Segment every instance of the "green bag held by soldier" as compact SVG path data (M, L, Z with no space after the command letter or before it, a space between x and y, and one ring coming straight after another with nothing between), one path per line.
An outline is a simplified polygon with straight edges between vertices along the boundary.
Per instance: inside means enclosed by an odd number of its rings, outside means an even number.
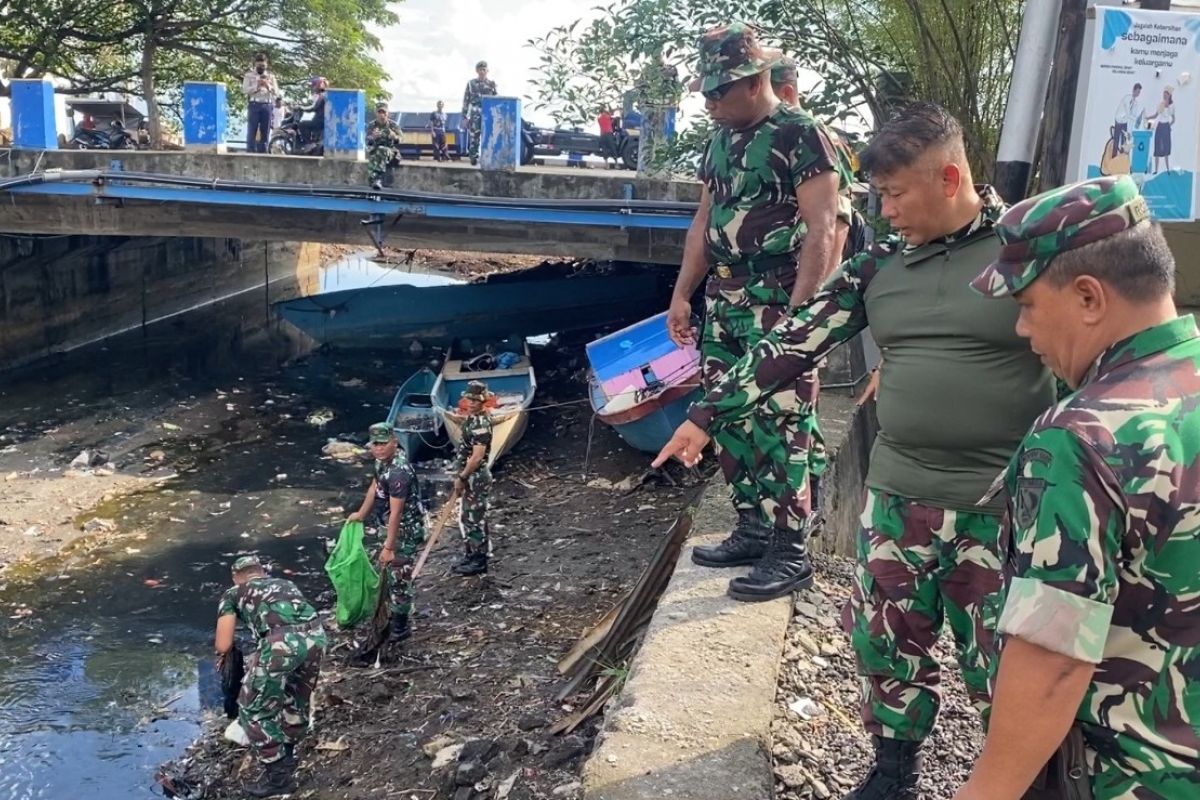
M373 612L381 581L363 545L364 525L357 521L348 521L343 525L336 544L325 564L325 569L334 587L337 598L335 616L337 624L342 627L350 627L370 616Z

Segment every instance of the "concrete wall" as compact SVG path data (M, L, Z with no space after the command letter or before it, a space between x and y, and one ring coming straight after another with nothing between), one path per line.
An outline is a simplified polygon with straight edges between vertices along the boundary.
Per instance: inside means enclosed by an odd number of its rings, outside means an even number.
M252 242L235 239L153 238L64 236L43 238L0 237L0 370L9 369L225 298L258 293L262 302L248 305L253 310L245 323L260 326L270 321L269 303L296 296L301 285L311 279L320 264L318 245Z
M3 160L0 173L11 176L27 174L39 169L109 169L116 159L126 171L162 173L214 179L290 184L369 185L366 163L293 156L136 151L40 151L12 150ZM529 167L513 172L485 172L465 165L428 162L404 162L393 171L392 188L410 191L496 197L560 199L620 199L629 185L635 199L698 202L700 185L694 181L644 179L598 170Z

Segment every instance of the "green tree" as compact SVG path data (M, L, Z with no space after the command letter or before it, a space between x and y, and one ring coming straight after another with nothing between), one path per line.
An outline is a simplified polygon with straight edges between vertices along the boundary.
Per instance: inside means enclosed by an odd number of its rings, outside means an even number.
M686 75L695 63L695 43L705 28L741 19L758 26L763 44L781 48L821 78L805 102L815 115L835 124L850 120L869 121L886 117L896 95L940 101L964 123L973 163L980 175L990 175L1019 28L1021 0L620 0L604 8L592 23L564 25L528 42L542 56L543 74L534 82L535 102L561 122L579 124L591 118L596 105L620 97L640 68L660 51Z
M382 95L381 84L387 77L375 57L381 42L366 29L368 24L387 26L398 21L387 0L185 0L0 0L0 58L10 62L10 77L58 76L67 82L70 91L77 93L112 90L139 95L146 100L152 142L159 143L162 105L177 113L179 95L185 80L220 80L237 85L255 51L266 51L281 82L295 95L300 95L305 77L321 73L336 85L361 87L373 95ZM7 93L7 80L0 87Z

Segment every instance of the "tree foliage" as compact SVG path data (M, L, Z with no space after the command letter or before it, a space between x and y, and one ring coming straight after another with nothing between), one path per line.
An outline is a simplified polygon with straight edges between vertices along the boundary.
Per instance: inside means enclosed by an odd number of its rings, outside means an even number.
M237 85L255 51L265 50L286 94L302 97L307 76L321 74L337 85L359 87L378 95L386 76L375 57L381 42L367 30L367 24L390 25L397 21L386 0L119 0L0 0L0 59L7 65L0 80L0 91L8 92L8 79L55 76L63 80L71 93L117 91L142 96L147 102L152 137L157 141L161 104L176 109L184 80L218 80Z
M618 0L600 10L594 22L563 25L527 43L541 54L542 76L534 81L535 103L565 125L590 121L601 103L616 104L643 65L661 53L686 76L694 67L695 43L706 28L741 19L757 26L764 44L781 48L820 78L805 100L810 111L833 124L856 120L867 123L885 118L898 99L930 99L942 103L963 122L973 164L982 176L990 175L1019 29L1021 0Z

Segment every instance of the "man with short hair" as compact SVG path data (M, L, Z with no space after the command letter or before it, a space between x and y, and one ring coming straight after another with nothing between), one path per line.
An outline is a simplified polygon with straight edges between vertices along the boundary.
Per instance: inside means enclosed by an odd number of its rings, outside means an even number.
M488 65L486 61L479 61L476 65L476 77L467 82L463 98L462 117L466 121L469 132L469 147L470 163L475 166L478 162L482 119L482 96L497 96L497 87L495 82L488 78Z
M243 556L232 565L233 586L224 593L219 604L215 643L220 665L233 646L238 621L248 626L257 639L257 649L248 656L239 701L239 722L263 768L263 779L244 788L252 797L267 797L296 791L293 777L297 764L295 747L308 730L310 701L320 673L320 664L327 641L318 615L292 581L268 576L257 556Z
M383 180L393 161L397 159L402 141L402 133L400 127L389 116L387 103L380 101L376 106L376 117L368 126L366 132L368 167L368 176L373 189L382 189Z
M399 643L411 636L410 620L414 607L413 571L418 550L425 541L426 531L424 516L422 512L418 477L404 450L400 447L391 424L386 422L372 424L368 431L369 446L374 460L373 475L360 508L348 517L352 521L373 521L376 528L385 531L384 540L379 556L379 564L385 570L390 604L390 626L377 647L362 649L354 658L355 664L363 666L374 663L378 648L389 640Z
M467 414L462 424L461 440L452 466L455 493L461 498L460 524L465 538L465 551L463 557L451 570L462 577L488 572L489 552L489 538L487 516L492 478L489 462L492 440L492 424L490 413L483 407L488 397L488 387L483 381L472 380L462 395Z
M699 207L686 237L683 261L668 313L668 331L680 346L695 343L690 321L692 294L706 278L706 316L701 341L703 380L710 389L795 305L807 299L837 264L836 221L839 188L847 183L826 128L804 111L783 106L770 87L771 60L748 25L737 23L708 31L701 40L699 74L690 89L701 92L716 127L702 159L698 176L703 184ZM717 454L739 520L728 538L718 545L693 548L692 560L706 567L754 566L749 575L734 578L729 585L730 596L743 601L769 600L810 584L813 578L807 548L811 502L808 453L816 430L814 370L805 370L779 395L737 424L724 427L716 434Z
M436 104L436 110L430 114L428 126L430 130L435 161L440 162L448 161L449 157L446 148L446 132L447 116L444 111L444 103L440 99Z
M922 743L934 727L940 703L940 670L933 651L944 624L949 623L967 691L986 718L1001 579L998 542L1002 501L977 506L1032 421L1054 401L1054 379L1013 330L1017 309L985 301L967 285L994 257L997 247L994 226L1004 207L992 187L973 185L960 124L940 106L920 102L885 124L860 157L881 197L882 213L897 232L844 264L816 296L779 323L691 411L655 463L677 454L693 465L708 438L704 431L742 422L835 348L869 326L885 357L877 406L880 428L871 454L858 542L855 584L842 617L865 685L862 719L876 750L876 765L848 800L916 800Z
M245 74L243 80L243 89L248 99L248 114L246 148L248 153L266 153L272 127L272 112L279 93L276 77L269 69L266 53L260 51L255 56L250 68Z
M1017 800L1033 785L1039 797L1170 800L1200 797L1200 419L1200 333L1192 316L1178 317L1173 300L1175 260L1130 176L1110 176L1056 189L1014 206L996 225L1003 246L998 257L972 284L986 297L1013 297L1019 310L1016 331L1075 392L1037 419L1012 459L999 487L1007 489L1009 511L1003 540L1009 585L999 627L1004 639L987 742L958 800ZM1058 748L1053 767L1038 775ZM1059 749L1065 738L1078 746Z

